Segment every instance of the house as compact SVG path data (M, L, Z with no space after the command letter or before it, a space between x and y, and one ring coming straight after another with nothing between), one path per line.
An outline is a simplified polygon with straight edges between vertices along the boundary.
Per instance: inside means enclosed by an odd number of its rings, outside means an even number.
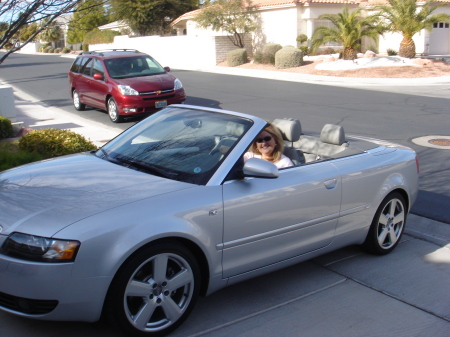
M332 25L328 20L319 20L319 16L323 14L336 14L342 11L345 4L349 9L361 7L370 12L374 5L383 0L253 0L252 4L256 7L259 14L259 27L252 35L253 50L259 49L266 43L272 42L284 45L297 45L296 37L304 33L310 40L317 26ZM437 23L431 33L425 30L414 36L417 53L427 55L441 55L450 54L450 28L448 23ZM217 36L225 35L224 32L217 32L198 28L193 18L201 9L186 13L176 19L172 23L173 28L177 30L177 35L200 36L210 35ZM362 46L363 51L370 49L377 49L381 53L386 53L387 49L398 50L402 35L388 33L380 38L377 46L374 41L364 40ZM450 0L436 0L436 3L444 4L433 13L443 12L450 15Z

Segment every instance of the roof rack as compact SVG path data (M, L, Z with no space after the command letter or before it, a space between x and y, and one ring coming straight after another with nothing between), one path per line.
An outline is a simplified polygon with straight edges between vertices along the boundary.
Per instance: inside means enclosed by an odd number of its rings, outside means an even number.
M130 52L139 53L141 52L135 49L105 49L105 50L87 51L82 52L78 55L92 54L96 54L101 56L105 56L102 54L105 52Z

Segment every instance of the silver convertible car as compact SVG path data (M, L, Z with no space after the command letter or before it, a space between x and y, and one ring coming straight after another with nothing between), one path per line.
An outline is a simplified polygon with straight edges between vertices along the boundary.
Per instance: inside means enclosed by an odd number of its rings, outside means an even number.
M279 169L271 162L256 158L244 161L243 156L267 124L265 120L246 114L186 105L171 105L133 126L97 151L72 155L20 167L0 173L0 310L34 319L94 322L104 314L121 328L127 336L150 336L167 334L181 324L192 310L199 295L207 295L229 285L300 262L348 245L360 245L373 254L387 254L396 247L404 230L407 216L418 190L418 165L416 153L409 148L384 141L356 136L345 136L342 126L327 124L317 136L303 134L299 120L288 118L272 121L284 139L284 152L295 165Z

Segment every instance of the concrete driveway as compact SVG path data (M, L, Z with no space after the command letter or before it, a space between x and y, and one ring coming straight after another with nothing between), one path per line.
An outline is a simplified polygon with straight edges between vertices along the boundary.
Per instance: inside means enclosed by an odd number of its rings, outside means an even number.
M392 254L380 257L367 254L356 247L349 247L291 267L226 288L208 297L200 299L191 316L172 336L234 336L278 336L346 336L420 336L447 337L450 329L450 227L446 225L410 214L407 229L400 244ZM71 336L98 337L118 337L122 335L106 323L43 322L23 318L0 312L0 336L16 337L31 336L36 337Z

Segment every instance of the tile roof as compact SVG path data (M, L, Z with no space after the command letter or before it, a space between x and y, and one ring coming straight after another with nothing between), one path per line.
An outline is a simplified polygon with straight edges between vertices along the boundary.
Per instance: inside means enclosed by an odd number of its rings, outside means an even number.
M298 3L315 3L338 4L371 4L371 5L383 3L387 3L387 0L252 0L252 5L253 5L259 8L278 6L287 5L294 5ZM172 26L181 21L185 19L190 19L194 17L202 9L198 9L186 13L182 15L176 19L171 23ZM450 5L450 0L433 0L432 2L445 3L449 3ZM425 0L415 0L418 2L425 2Z

